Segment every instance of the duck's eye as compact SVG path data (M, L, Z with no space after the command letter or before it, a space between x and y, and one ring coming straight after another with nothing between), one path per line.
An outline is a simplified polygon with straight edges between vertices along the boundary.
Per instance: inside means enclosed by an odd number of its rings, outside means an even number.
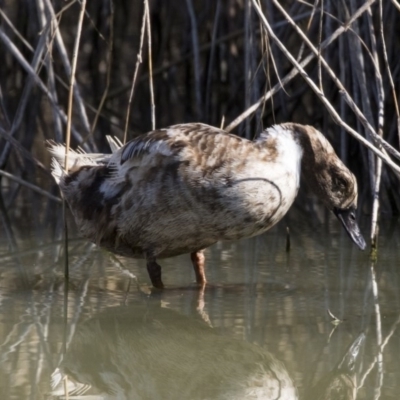
M336 176L332 177L333 190L338 191L345 191L345 190L348 186L348 184L345 178L341 176Z

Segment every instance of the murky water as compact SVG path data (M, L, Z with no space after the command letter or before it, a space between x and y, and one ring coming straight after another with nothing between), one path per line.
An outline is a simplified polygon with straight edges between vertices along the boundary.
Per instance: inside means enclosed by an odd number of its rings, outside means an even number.
M70 282L67 292L63 275L63 248L61 243L19 229L12 253L5 232L0 237L0 399L61 399L69 391L69 398L94 399L352 399L397 399L400 392L400 232L397 221L382 220L379 260L372 266L366 252L361 252L348 240L336 221L324 224L296 217L285 221L265 235L240 242L219 244L207 250L207 275L209 283L203 291L193 284L194 276L188 255L161 261L166 290L152 293L144 262L113 257L82 240L70 240ZM285 252L287 223L291 230L291 251ZM334 325L327 309L342 322Z

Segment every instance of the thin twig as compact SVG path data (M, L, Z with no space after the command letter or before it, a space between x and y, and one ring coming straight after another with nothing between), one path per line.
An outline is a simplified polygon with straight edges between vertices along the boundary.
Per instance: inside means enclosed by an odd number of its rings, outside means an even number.
M2 10L0 7L0 15L11 29L19 40L32 52L34 52L34 50L32 46L30 44L21 34L15 27L14 25L7 16Z
M154 89L153 84L153 78L152 55L152 51L151 34L150 15L149 4L149 0L144 1L146 12L147 37L148 39L148 52L149 74L149 82L151 102L151 112L152 130L156 130L155 107Z
M47 53L44 61L48 75L49 88L56 102L58 103L58 98L55 81L55 77L53 65L49 56ZM55 107L51 107L53 108L55 138L57 142L62 142L62 125L60 117ZM39 19L41 27L42 35L47 23L47 19L45 11L43 0L37 0ZM52 43L47 36L46 41L46 45L49 50L49 54L51 51Z
M244 28L244 82L245 86L244 93L244 102L245 108L249 107L251 103L250 94L251 88L252 74L251 55L253 48L252 38L251 31L251 15L252 9L250 0L246 0L245 3ZM244 136L249 139L250 137L250 123L249 119L246 119L245 124L245 131Z
M285 77L254 104L231 122L225 129L226 131L230 132L242 122L246 118L256 111L267 100L280 90L285 85L300 73L300 72L295 66ZM350 29L351 23L362 15L376 0L370 0L361 6L345 24L334 31L331 36L326 39L322 42L320 47L321 51L328 47L332 43L343 33ZM303 68L309 64L315 57L315 54L310 54L299 64Z
M186 0L189 16L191 27L191 35L193 51L193 62L195 86L196 109L197 119L201 119L201 107L202 103L200 73L199 45L198 40L197 23L196 16L193 5L192 0Z
M42 90L49 100L52 106L54 106L65 124L67 120L67 117L63 110L59 106L51 93L32 67L25 58L19 50L10 39L0 26L0 38L3 42L7 48L18 61L26 72L30 75L41 90ZM82 141L82 137L77 131L76 129L72 128L72 132L74 136L78 141Z
M0 175L19 183L20 184L50 199L59 203L63 202L62 201L61 199L51 194L35 185L32 184L20 178L5 171L0 169Z
M73 98L75 79L76 70L79 48L82 29L83 21L85 13L86 4L86 0L82 0L81 4L81 8L78 20L77 28L74 47L72 56L71 69L70 79L69 86L68 107L65 144L65 157L64 166L66 172L68 173L68 162L70 142L71 132L72 116L73 102Z
M368 121L368 125L371 125L371 130L366 126L366 136L369 138L376 136L374 120L372 112L370 97L368 89L367 79L365 69L365 62L359 37L359 21L357 20L353 22L353 29L357 35L350 35L348 36L350 51L350 59L355 78L353 84L355 84L357 89L360 93L360 100L362 109L362 113L364 117L360 119L360 122ZM368 170L370 181L371 194L373 194L373 189L375 186L375 157L371 152L367 152L369 169ZM355 0L350 0L350 6L352 13L356 8L356 4ZM344 7L345 12L348 18L348 12L347 7ZM354 106L349 105L354 110Z
M32 75L29 75L26 82L19 102L18 107L9 132L8 133L12 137L20 126L22 122L25 111L33 86L34 80ZM46 28L40 37L39 42L36 48L32 62L30 67L34 72L34 76L37 76L37 71L40 65L40 63L43 53L46 48L47 33L51 25L47 24ZM0 158L0 167L4 166L8 157L11 147L9 142L7 142L2 151ZM3 40L7 39L3 35ZM0 38L2 33L0 29Z
M51 0L45 0L47 8L51 16L55 31L55 41L59 54L63 67L67 76L71 76L71 66L66 48L60 32L59 26L59 22L57 16L62 14L66 9L69 6L75 2L72 2L68 5L63 8L59 13L55 14ZM85 130L88 134L90 131L90 126L88 118L86 112L83 99L80 93L79 86L75 81L74 88L74 97L79 116ZM97 151L96 146L91 142L92 150ZM83 141L82 137L80 140L78 138L79 143ZM87 150L91 150L88 147Z
M214 65L214 61L216 49L216 41L221 5L221 0L217 0L216 8L213 26L212 33L211 43L210 54L207 71L207 75L205 105L205 116L206 121L210 113L211 91L211 84L213 75Z
M146 14L147 10L145 6L142 19L142 24L141 28L139 50L137 54L137 59L133 76L132 81L131 89L129 97L126 115L125 123L124 136L123 142L125 145L127 138L127 134L130 114L130 110L134 92L135 85L138 73L139 67L142 62L142 52L143 48L144 36L146 21Z
M367 13L371 45L371 51L374 57L376 86L378 97L378 133L381 138L383 136L384 120L384 92L382 76L380 70L379 59L378 57L376 40L372 17L372 11L370 8ZM378 158L376 161L375 182L375 186L373 189L373 200L371 224L371 247L375 257L376 257L378 234L378 220L380 203L379 198L382 170L382 161ZM382 28L382 15L381 0L379 3L381 23Z
M297 68L302 77L316 94L329 112L332 118L337 124L341 126L365 146L371 150L377 155L382 158L383 161L392 168L392 170L398 173L400 178L400 167L395 164L389 157L379 150L352 128L342 120L334 108L315 84L310 78L303 68L294 58L291 54L277 37L270 26L256 0L251 0L262 22L270 37L276 42L278 46L295 68Z
M391 0L393 4L397 9L399 12L400 10L400 4L396 1L398 0Z
M162 74L171 69L190 60L194 57L193 52L186 54L181 56L180 58L173 61L164 63L162 66L153 69L153 77ZM216 39L214 44L217 45L222 44L228 41L233 40L243 35L244 29L239 29L231 33L227 34L220 37ZM111 90L108 96L108 99L111 99L120 95L126 92L131 88L131 84L127 85L123 85L115 89ZM209 43L204 44L199 47L199 52L201 53L207 51L212 48L213 44L212 42L207 42ZM300 21L304 19L310 15L310 11L305 13L302 13L292 18L296 21ZM278 28L287 25L287 21L280 21L273 24L273 28ZM143 74L139 79L139 81L143 81L148 79L148 74ZM258 34L259 30L254 31Z
M106 86L103 93L102 97L94 118L91 130L89 134L85 139L85 142L89 136L93 135L96 128L99 117L107 97L110 85L111 77L111 70L113 49L114 35L114 9L113 0L110 0L110 21L109 43L107 55ZM82 145L82 143L79 144Z
M396 115L398 120L398 124L400 124L400 114L396 91L393 78L388 59L386 44L383 27L383 19L382 0L379 1L380 25L380 33L382 48L384 59L386 71L388 75L389 80L392 91L392 96L395 107ZM400 5L394 0L392 0L393 4L400 10ZM400 144L400 125L398 130L399 140Z
M75 77L80 41L81 34L86 5L86 0L82 0L81 4L81 8L78 20L77 29L71 64L71 70L68 101L68 110L66 130L65 158L64 165L65 170L68 174L68 161L70 141L71 132L72 116L73 98ZM65 243L65 267L64 271L66 288L68 288L69 271L68 252L68 230L66 214L66 203L64 198L63 205L64 233ZM68 298L68 289L66 289L66 295Z

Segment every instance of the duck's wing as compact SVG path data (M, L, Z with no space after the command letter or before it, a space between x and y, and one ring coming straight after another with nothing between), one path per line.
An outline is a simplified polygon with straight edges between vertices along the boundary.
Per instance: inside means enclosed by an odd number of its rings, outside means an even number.
M182 153L182 149L194 150L197 146L200 150L204 150L206 142L210 142L210 136L220 135L227 136L232 136L217 128L205 124L197 123L190 123L171 126L167 128L156 130L140 136L130 141L115 153L110 162L121 166L127 162L131 166L143 166L155 159L166 158L172 161L177 159Z
M148 156L171 156L178 151L183 144L177 138L180 132L174 132L173 138L168 130L169 129L160 129L140 136L132 140L122 147L118 155L120 158L120 163L121 165L129 161L136 164L141 161L142 158Z

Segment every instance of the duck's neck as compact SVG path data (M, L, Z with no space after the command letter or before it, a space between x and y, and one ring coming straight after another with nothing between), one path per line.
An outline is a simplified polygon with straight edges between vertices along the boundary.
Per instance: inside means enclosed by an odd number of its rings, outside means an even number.
M293 138L299 145L302 149L303 153L301 163L301 176L313 192L326 203L325 199L326 195L326 183L330 184L331 176L329 169L332 157L337 158L333 148L326 138L317 130L314 127L291 123L281 125L291 132Z
M337 156L332 146L321 132L312 127L293 123L290 123L281 125L282 128L291 132L293 138L299 145L302 148L303 154L301 161L301 175L307 183L312 192L320 198L329 209L338 208L345 208L353 203L357 192L355 179L353 175Z
M296 178L296 186L298 190L300 180L300 176L302 168L302 161L304 152L299 140L296 137L296 135L292 127L287 124L282 125L277 125L269 128L261 134L258 140L259 144L270 152L273 163L279 168L281 168L283 164L285 171Z

